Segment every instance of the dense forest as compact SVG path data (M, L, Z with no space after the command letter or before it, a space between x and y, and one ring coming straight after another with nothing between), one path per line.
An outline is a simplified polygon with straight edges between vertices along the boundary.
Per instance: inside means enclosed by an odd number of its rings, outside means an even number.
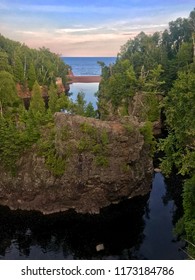
M0 34L0 137L1 141L0 150L0 159L5 168L14 174L16 171L16 163L22 153L36 142L40 147L40 153L44 155L48 160L48 165L52 171L58 175L65 161L57 156L52 142L54 137L48 141L43 141L43 131L50 127L54 126L53 114L60 111L64 111L88 117L96 117L96 113L90 101L87 105L84 93L79 92L75 103L69 97L66 91L68 70L70 67L63 62L60 56L51 52L47 48L42 48L38 50L30 48L23 44L8 39ZM30 105L26 106L25 97L30 101ZM50 146L45 153L46 148L43 148L44 144ZM58 82L60 79L60 85Z
M146 122L148 128L154 121L163 121L166 131L166 136L157 143L156 149L163 151L164 156L161 160L161 168L164 174L168 176L174 171L183 176L184 181L183 194L183 202L184 214L182 219L178 223L176 229L177 233L187 239L189 256L195 258L195 146L195 8L190 14L188 18L179 18L169 23L169 28L162 32L156 32L151 35L147 35L143 32L137 35L134 39L130 39L122 48L118 55L116 64L108 66L101 63L102 71L102 79L98 93L100 117L103 119L110 119L127 115L134 115L141 121Z
M102 69L102 80L97 94L98 100L98 114L101 120L110 120L132 115L145 124L144 128L150 144L154 145L154 140L151 136L152 124L156 122L163 122L166 136L156 143L156 150L162 151L164 155L161 161L162 172L168 176L173 171L183 176L184 183L183 190L183 202L184 214L182 219L177 223L176 230L178 235L185 239L188 245L188 255L195 259L195 114L195 10L193 10L187 18L180 18L169 23L169 28L163 32L157 32L151 35L146 35L143 31L134 38L129 40L122 48L114 65L107 66L100 62ZM69 66L65 64L58 55L52 53L47 49L43 48L39 50L31 49L24 45L0 36L0 159L5 169L11 171L14 177L17 171L16 163L22 153L37 144L40 155L45 157L48 168L58 177L62 174L66 160L58 155L55 150L55 138L54 113L62 110L88 117L98 117L91 103L86 104L83 93L79 93L75 103L63 92L59 93L56 83L56 78L61 78L64 86L66 85L66 77ZM30 100L30 106L26 110L18 89L22 87L22 92L29 92ZM43 102L43 88L47 88L48 103ZM49 130L50 137L46 139L44 135Z

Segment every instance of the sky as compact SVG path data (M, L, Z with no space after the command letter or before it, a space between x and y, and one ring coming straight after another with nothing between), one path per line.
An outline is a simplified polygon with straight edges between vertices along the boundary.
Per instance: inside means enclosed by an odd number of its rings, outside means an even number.
M0 0L0 33L7 38L25 43L29 47L36 48L45 47L58 54L69 57L74 56L116 56L120 49L129 39L133 38L143 30L146 34L151 34L157 31L162 31L167 28L170 21L175 20L179 17L188 17L190 12L195 8L195 0L63 0L44 0Z

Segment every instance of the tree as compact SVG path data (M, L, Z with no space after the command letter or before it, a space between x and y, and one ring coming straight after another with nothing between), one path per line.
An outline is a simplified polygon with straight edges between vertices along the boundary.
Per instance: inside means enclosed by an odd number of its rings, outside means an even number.
M36 75L35 68L33 62L32 64L31 62L30 67L28 71L28 85L30 90L34 89L33 88L33 86L36 80Z
M169 129L169 134L166 139L161 141L161 149L164 150L166 156L162 163L162 167L166 173L170 173L172 167L175 166L180 174L185 175L189 174L190 175L195 172L195 141L194 143L195 134L195 74L189 71L178 73L178 78L175 82L172 89L169 93L164 102L166 118L166 122Z
M85 115L86 117L90 117L94 118L98 115L97 114L93 106L92 102L89 102L86 107L85 111Z
M37 81L33 84L32 95L29 110L32 115L35 119L35 120L41 118L43 115L45 111L45 104L41 94L41 89Z
M84 116L85 114L86 105L85 94L83 92L79 92L77 95L75 107L75 113L79 115Z
M58 98L56 106L56 111L60 112L58 111L62 110L67 110L71 109L71 102L69 100L68 96L63 93L62 93L60 97Z
M178 65L178 67L183 68L181 67L187 66L193 62L193 47L191 42L183 42L179 48L178 52L176 56L176 60Z
M48 94L49 96L49 100L48 105L51 112L53 115L57 110L57 102L58 98L57 89L55 87L53 82L52 82L49 88Z
M23 83L24 79L24 74L23 65L21 60L19 56L16 55L14 61L13 73L14 73L15 80L20 83Z
M13 76L9 73L5 71L0 71L0 113L2 118L3 116L3 112L6 108L8 106L13 106L13 105L18 99L16 88Z
M4 71L11 72L11 68L8 61L8 55L5 51L1 50L0 51L0 71Z

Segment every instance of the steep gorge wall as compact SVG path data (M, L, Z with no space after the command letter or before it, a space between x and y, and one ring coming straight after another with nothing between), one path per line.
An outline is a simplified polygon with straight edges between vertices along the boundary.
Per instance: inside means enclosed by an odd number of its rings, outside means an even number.
M18 167L17 175L13 177L0 166L0 204L7 205L12 209L38 210L46 214L73 209L77 212L84 213L99 213L100 209L113 203L117 203L124 199L146 194L150 189L152 174L153 170L152 165L152 159L150 155L150 147L144 142L144 138L140 131L140 124L129 117L124 118L120 121L105 121L60 113L56 113L55 118L54 136L52 145L55 145L55 151L59 158L63 160L64 164L63 172L59 176L54 175L48 165L47 159L39 153L36 145L29 151L24 154L17 163ZM47 139L51 136L49 130L43 131L43 139Z

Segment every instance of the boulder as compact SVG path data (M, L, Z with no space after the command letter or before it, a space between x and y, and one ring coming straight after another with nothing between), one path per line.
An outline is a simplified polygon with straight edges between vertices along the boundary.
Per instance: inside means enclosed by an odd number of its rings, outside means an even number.
M129 199L135 196L144 195L150 191L153 169L152 158L150 154L150 146L144 142L144 138L139 129L139 123L128 117L119 121L105 121L73 115L61 113L55 113L55 134L53 142L57 156L65 162L64 168L62 174L55 174L48 164L45 156L41 155L36 144L30 150L26 151L18 161L17 166L17 173L14 177L0 165L0 204L9 206L12 209L37 210L47 214L73 209L79 213L99 213L101 208L117 203L125 199ZM51 136L48 128L43 133L43 141Z

